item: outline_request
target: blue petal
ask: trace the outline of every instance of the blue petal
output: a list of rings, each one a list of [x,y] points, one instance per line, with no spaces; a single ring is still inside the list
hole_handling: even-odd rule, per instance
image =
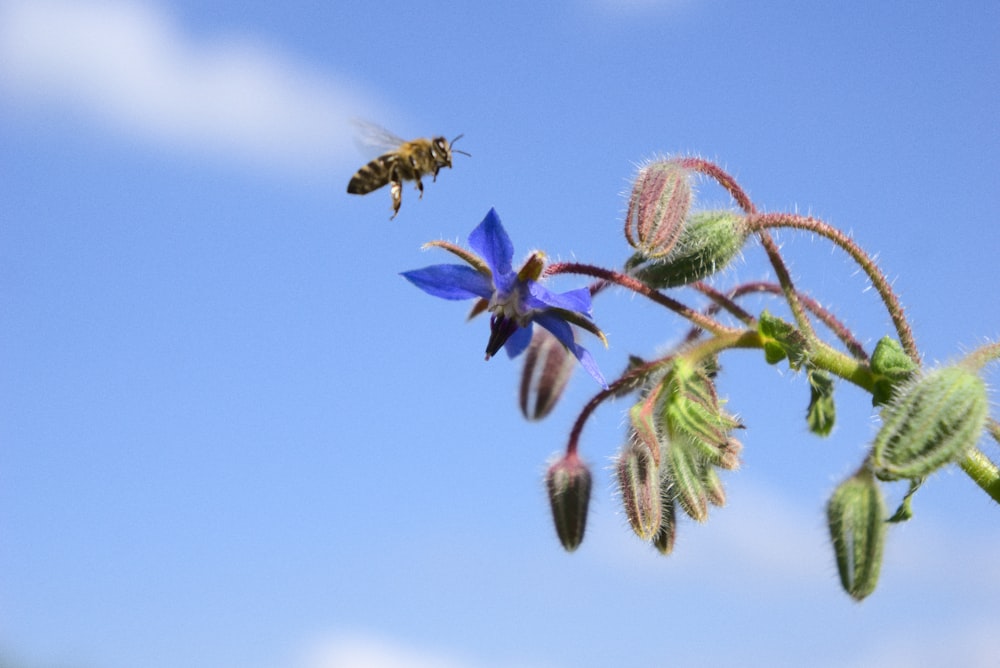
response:
[[[525,350],[530,343],[532,336],[532,326],[530,321],[527,326],[518,328],[508,339],[504,346],[504,348],[509,358],[515,358]]]
[[[429,266],[421,269],[404,272],[401,275],[417,287],[434,296],[451,300],[460,300],[480,297],[488,299],[493,295],[493,289],[490,280],[469,266],[461,265],[442,264]]]
[[[541,313],[534,318],[535,322],[549,331],[576,357],[583,367],[604,389],[608,389],[607,383],[593,358],[587,350],[575,342],[572,328],[568,323],[552,313]]]
[[[484,219],[469,235],[469,246],[483,258],[493,273],[495,278],[512,274],[513,245],[502,225],[495,209],[491,208]]]
[[[557,308],[582,314],[588,317],[592,316],[592,306],[589,288],[582,288],[562,293],[555,293],[550,291],[538,282],[530,281],[527,286],[531,297],[525,300],[525,305],[532,309],[551,308]]]

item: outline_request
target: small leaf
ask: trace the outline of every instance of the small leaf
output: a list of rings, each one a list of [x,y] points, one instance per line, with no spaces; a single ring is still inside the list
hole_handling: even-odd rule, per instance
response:
[[[790,368],[797,370],[808,357],[808,344],[803,334],[793,325],[771,314],[766,310],[759,316],[758,329],[759,333],[764,340],[764,346],[765,358],[769,364],[774,364],[787,356]]]
[[[887,521],[891,523],[899,523],[907,521],[912,518],[912,510],[911,503],[913,495],[922,484],[924,479],[922,478],[918,478],[910,480],[910,488],[902,500],[900,505],[895,512]]]
[[[820,436],[828,436],[831,432],[835,422],[835,406],[833,396],[834,385],[831,376],[826,372],[816,369],[809,369],[807,373],[811,393],[807,416],[807,421],[811,432]]]

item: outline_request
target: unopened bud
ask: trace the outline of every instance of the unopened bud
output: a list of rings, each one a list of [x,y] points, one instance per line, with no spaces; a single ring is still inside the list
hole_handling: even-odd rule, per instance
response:
[[[661,502],[659,469],[648,447],[644,444],[630,439],[619,454],[616,464],[617,479],[626,516],[635,533],[644,540],[652,539],[659,527],[661,520]]]
[[[698,447],[687,437],[682,435],[678,438],[672,439],[667,448],[667,462],[671,484],[670,495],[692,519],[702,523],[708,519],[708,494],[705,487],[703,469],[711,464],[698,457]]]
[[[679,240],[692,200],[692,189],[690,183],[690,172],[672,160],[660,160],[649,163],[640,169],[633,185],[625,220],[625,234],[629,244],[645,257],[652,258],[663,257],[671,251]]]
[[[530,420],[539,420],[548,415],[557,403],[577,363],[576,359],[558,339],[542,327],[536,327],[533,332],[531,341],[525,355],[519,394],[519,405],[524,416]]]
[[[546,476],[546,484],[556,530],[563,547],[568,551],[574,551],[582,542],[585,532],[592,481],[591,472],[575,453],[570,453],[558,460],[549,467]]]
[[[873,448],[873,461],[876,474],[882,480],[912,479],[924,477],[940,467],[961,457],[976,444],[985,426],[988,414],[988,400],[985,383],[974,371],[961,365],[937,368],[913,382],[899,388],[891,402],[882,409],[883,426],[876,436]]]
[[[722,482],[715,467],[708,466],[703,469],[703,481],[708,501],[713,505],[719,507],[725,506],[726,502],[726,493]]]
[[[653,288],[666,288],[683,286],[703,279],[725,268],[737,256],[747,237],[747,233],[742,216],[735,212],[723,210],[692,213],[683,227],[681,235],[673,249],[668,255],[648,263],[629,262],[631,266],[639,265],[634,272],[635,276]]]
[[[885,517],[886,511],[881,491],[870,469],[867,466],[836,488],[828,504],[827,511],[828,526],[836,558],[838,570],[843,588],[853,598],[860,601],[873,592],[877,584],[881,565],[886,529]]]

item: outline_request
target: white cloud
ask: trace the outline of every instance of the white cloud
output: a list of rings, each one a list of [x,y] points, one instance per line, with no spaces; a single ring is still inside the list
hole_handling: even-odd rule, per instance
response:
[[[463,663],[454,658],[402,645],[369,635],[356,634],[348,635],[344,634],[320,644],[308,653],[303,668],[470,668],[470,664]]]
[[[0,0],[0,88],[8,99],[28,104],[47,104],[78,111],[143,141],[190,151],[210,153],[282,167],[319,168],[357,157],[348,118],[372,116],[373,101],[357,87],[334,81],[330,76],[309,70],[273,48],[260,45],[245,37],[198,40],[184,33],[166,13],[151,5],[135,3],[50,0]]]

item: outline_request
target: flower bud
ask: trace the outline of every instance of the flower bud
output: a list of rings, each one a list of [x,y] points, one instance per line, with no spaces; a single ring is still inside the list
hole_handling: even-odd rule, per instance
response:
[[[573,552],[582,542],[585,532],[592,480],[591,472],[575,453],[570,453],[556,461],[549,467],[546,476],[546,484],[556,530],[563,547],[568,551]]]
[[[631,441],[644,444],[649,450],[656,465],[660,465],[660,453],[662,446],[660,432],[657,422],[657,408],[663,385],[659,384],[650,390],[642,400],[632,406],[629,410],[629,429]]]
[[[683,358],[678,358],[664,382],[666,401],[664,411],[670,437],[675,438],[682,434],[698,449],[698,456],[716,465],[721,465],[722,459],[731,454],[727,452],[731,438],[729,434],[732,430],[741,426],[737,419],[722,409],[722,402],[718,398],[713,378],[700,365],[696,365]],[[735,454],[738,466],[738,450]]]
[[[721,480],[715,467],[707,466],[703,470],[703,482],[708,501],[713,505],[719,507],[724,507],[726,503],[726,496],[725,489]]]
[[[673,160],[659,160],[649,163],[640,169],[633,185],[625,220],[625,235],[630,245],[645,257],[654,258],[663,257],[671,251],[679,240],[692,200],[692,191],[688,171]]]
[[[540,420],[549,414],[556,404],[566,386],[571,375],[576,366],[577,360],[557,338],[542,327],[536,327],[533,332],[531,341],[525,355],[519,394],[519,404],[523,415],[530,420]]]
[[[958,459],[974,446],[984,429],[988,413],[988,399],[984,382],[974,371],[963,366],[957,365],[933,370],[921,378],[899,388],[890,402],[882,410],[883,425],[875,438],[873,449],[873,462],[876,475],[883,480],[924,477],[945,464]]]
[[[871,594],[876,587],[880,571],[886,530],[885,518],[886,512],[881,491],[870,469],[867,466],[845,481],[834,492],[827,506],[828,527],[833,545],[842,586],[849,595],[859,601]]]
[[[743,217],[734,211],[716,211],[698,212],[690,215],[673,250],[667,255],[653,262],[645,263],[630,261],[629,266],[634,267],[634,275],[651,287],[660,289],[686,285],[703,279],[725,268],[737,256],[747,237]]]
[[[659,528],[662,516],[659,469],[648,447],[631,439],[619,454],[616,464],[617,478],[625,513],[635,533],[644,540],[651,540]]]
[[[711,465],[698,456],[698,446],[682,434],[679,438],[672,439],[666,451],[671,485],[669,491],[671,496],[693,520],[704,523],[708,518],[708,495],[704,479],[704,468]]]

